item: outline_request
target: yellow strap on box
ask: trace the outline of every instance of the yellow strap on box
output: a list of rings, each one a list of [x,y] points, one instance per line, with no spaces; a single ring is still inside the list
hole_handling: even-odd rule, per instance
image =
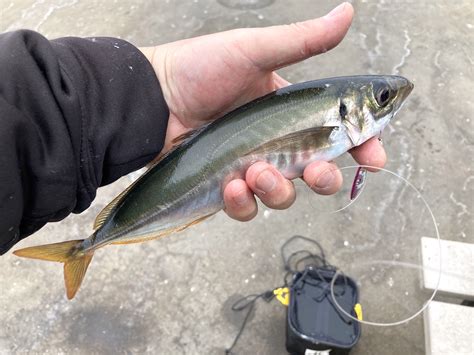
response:
[[[278,288],[274,290],[273,291],[274,295],[275,295],[277,300],[284,305],[287,306],[289,305],[289,291],[288,287],[284,287],[286,288]]]
[[[357,319],[362,321],[363,320],[362,309],[361,304],[358,303],[354,306],[354,310],[357,316]]]

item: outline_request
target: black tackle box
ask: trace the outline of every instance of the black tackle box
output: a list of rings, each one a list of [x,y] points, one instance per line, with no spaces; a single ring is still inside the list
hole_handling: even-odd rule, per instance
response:
[[[358,341],[361,333],[360,323],[352,319],[343,313],[334,301],[331,294],[331,283],[336,271],[330,268],[309,266],[302,272],[298,272],[294,275],[290,288],[290,301],[287,312],[286,345],[287,351],[293,355],[325,354],[336,355],[348,354]],[[357,318],[355,307],[358,302],[358,291],[356,283],[350,278],[339,273],[334,284],[334,295],[339,305],[349,314]]]

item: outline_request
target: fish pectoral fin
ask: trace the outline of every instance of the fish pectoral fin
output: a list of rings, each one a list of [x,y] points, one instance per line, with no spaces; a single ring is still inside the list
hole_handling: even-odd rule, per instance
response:
[[[18,256],[23,257],[64,263],[64,277],[67,295],[68,299],[72,299],[77,292],[83,280],[93,256],[93,252],[77,252],[80,245],[82,244],[83,240],[73,240],[64,242],[25,248],[14,251],[13,253]]]
[[[249,152],[245,155],[253,155],[266,154],[291,150],[300,147],[310,147],[314,149],[327,147],[329,144],[329,138],[332,132],[339,127],[336,126],[323,126],[319,127],[316,127],[288,134],[284,136],[274,139],[263,144]]]

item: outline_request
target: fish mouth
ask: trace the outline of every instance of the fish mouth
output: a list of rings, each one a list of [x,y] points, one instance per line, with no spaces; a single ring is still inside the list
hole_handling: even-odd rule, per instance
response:
[[[395,105],[394,112],[396,112],[400,108],[414,88],[414,84],[410,81],[404,77],[400,76],[391,76],[387,78],[387,82],[391,89],[397,92],[394,104]]]
[[[399,101],[399,108],[403,102],[404,103],[406,99],[412,91],[414,87],[414,84],[408,80],[404,78],[406,82],[403,86],[399,88],[399,96],[400,94]]]

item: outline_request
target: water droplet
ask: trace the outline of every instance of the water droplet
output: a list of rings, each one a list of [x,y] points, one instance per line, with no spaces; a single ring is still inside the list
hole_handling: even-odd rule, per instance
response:
[[[253,273],[251,276],[252,279],[255,279],[256,277],[255,273],[254,275]]]
[[[250,282],[248,281],[250,280],[246,279],[245,278],[244,283],[248,284]]]
[[[387,283],[389,287],[393,287],[394,285],[394,281],[392,277],[390,277],[387,282]]]
[[[344,246],[347,246],[345,247],[349,246],[349,241],[345,240],[344,242]]]

